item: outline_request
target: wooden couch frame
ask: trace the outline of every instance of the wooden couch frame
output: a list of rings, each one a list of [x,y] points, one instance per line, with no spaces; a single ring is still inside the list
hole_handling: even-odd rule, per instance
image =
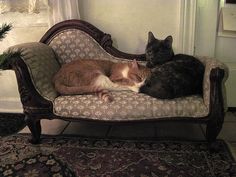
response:
[[[53,103],[47,100],[40,95],[36,90],[33,84],[27,67],[25,63],[21,57],[11,59],[10,68],[14,70],[16,75],[21,101],[23,105],[23,110],[25,115],[25,119],[28,126],[32,134],[32,138],[30,142],[35,144],[40,142],[41,130],[40,119],[60,119],[72,121],[92,121],[89,119],[82,119],[66,118],[58,116],[53,113]],[[210,107],[209,114],[205,117],[194,118],[190,117],[177,117],[152,119],[148,120],[118,122],[120,121],[106,121],[92,120],[97,122],[114,124],[141,123],[149,121],[149,122],[168,121],[180,121],[198,123],[202,124],[206,124],[206,138],[208,142],[213,143],[221,130],[224,119],[224,108],[222,90],[222,82],[225,73],[223,69],[219,68],[213,68],[210,74]],[[94,26],[85,21],[79,20],[69,20],[60,23],[54,26],[46,32],[46,34],[41,38],[40,43],[48,44],[51,38],[60,32],[66,29],[77,29],[81,30],[85,32],[95,39],[107,52],[116,57],[131,59],[135,58],[140,61],[145,61],[145,54],[135,55],[137,54],[130,54],[122,52],[112,46],[112,42],[111,35],[103,32]]]

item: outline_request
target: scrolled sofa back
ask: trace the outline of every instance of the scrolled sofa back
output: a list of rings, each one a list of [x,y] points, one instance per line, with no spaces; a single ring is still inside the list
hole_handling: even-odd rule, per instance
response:
[[[112,56],[103,49],[98,43],[98,42],[85,32],[78,29],[67,29],[62,31],[57,34],[49,41],[48,46],[52,47],[58,58],[59,63],[62,64],[70,62],[76,59],[100,59],[111,60],[115,58]]]

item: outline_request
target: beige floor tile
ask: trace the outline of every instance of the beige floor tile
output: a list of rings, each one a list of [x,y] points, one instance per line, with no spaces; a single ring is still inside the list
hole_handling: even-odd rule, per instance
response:
[[[164,138],[172,138],[181,139],[198,140],[205,140],[205,137],[203,132],[199,124],[192,123],[176,122],[158,122],[160,123],[156,123],[156,131],[157,137]]]
[[[145,138],[143,137],[149,138],[153,138],[155,135],[155,129],[154,125],[149,123],[144,123],[146,124],[137,124],[131,125],[133,124],[121,125],[113,125],[108,135],[109,137],[122,138]]]
[[[236,141],[234,142],[229,142],[230,146],[232,149],[231,148],[232,154],[233,156],[236,161]]]
[[[236,141],[236,122],[225,122],[223,125],[222,129],[218,137],[222,139],[224,139],[228,141]]]
[[[91,136],[104,137],[106,135],[109,128],[109,126],[104,124],[99,123],[95,123],[89,122],[90,123],[84,122],[71,122],[64,132],[62,133],[65,134],[80,135],[87,136]]]
[[[56,119],[52,120],[48,120],[45,119],[41,120],[42,134],[55,135],[57,135],[61,133],[69,123],[69,122],[61,120]],[[18,133],[30,133],[29,129],[27,128],[29,127],[26,127],[21,131]]]
[[[236,114],[235,114],[231,112],[226,112],[225,119],[224,117],[224,122],[236,122]]]

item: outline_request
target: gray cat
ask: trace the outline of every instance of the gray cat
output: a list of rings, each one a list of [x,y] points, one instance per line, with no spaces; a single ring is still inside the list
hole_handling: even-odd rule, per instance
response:
[[[157,98],[164,99],[171,99],[185,96],[198,94],[202,94],[202,85],[204,73],[205,68],[203,64],[197,59],[195,57],[183,54],[179,54],[175,55],[173,51],[172,44],[173,40],[172,36],[168,36],[163,40],[159,40],[155,38],[151,31],[148,35],[148,42],[146,48],[146,53],[147,67],[152,69],[152,73],[150,77],[146,80],[145,85],[140,88],[140,92],[144,93]]]

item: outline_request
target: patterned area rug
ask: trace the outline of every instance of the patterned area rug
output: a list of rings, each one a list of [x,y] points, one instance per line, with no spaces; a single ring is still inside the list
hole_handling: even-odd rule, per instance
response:
[[[24,115],[22,114],[6,113],[0,113],[0,136],[4,136],[13,134],[18,132],[26,126],[26,124],[24,120]]]
[[[219,149],[219,153],[209,153],[206,142],[150,141],[124,140],[97,139],[78,137],[44,136],[40,145],[32,145],[27,142],[29,135],[18,135],[11,136],[0,138],[0,176],[50,177],[59,177],[63,176],[68,177],[76,176],[81,177],[93,177],[97,176],[110,177],[231,177],[235,175],[235,163],[224,141],[218,140]]]

